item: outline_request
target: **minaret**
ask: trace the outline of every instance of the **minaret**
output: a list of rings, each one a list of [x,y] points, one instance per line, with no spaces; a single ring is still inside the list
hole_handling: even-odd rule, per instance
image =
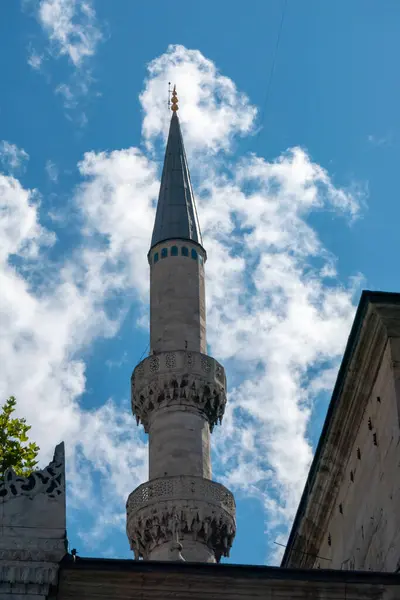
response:
[[[228,556],[235,533],[235,504],[233,496],[224,486],[211,480],[210,435],[216,423],[222,421],[226,400],[226,381],[224,369],[215,359],[207,355],[204,266],[207,257],[203,246],[178,116],[178,101],[175,88],[172,94],[172,114],[150,251],[148,257],[150,268],[150,355],[137,365],[132,375],[132,409],[138,423],[142,423],[149,436],[149,481],[132,492],[127,500],[127,534],[136,558],[155,560],[180,560],[219,563],[221,556]]]

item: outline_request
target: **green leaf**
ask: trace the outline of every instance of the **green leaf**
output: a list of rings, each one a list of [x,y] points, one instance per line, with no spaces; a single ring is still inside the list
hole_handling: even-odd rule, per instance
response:
[[[27,434],[31,427],[27,425],[25,418],[10,418],[16,407],[16,399],[12,395],[1,408],[0,413],[0,480],[4,477],[5,471],[9,468],[13,468],[18,475],[25,476],[29,475],[37,464],[37,456],[40,448],[34,442],[30,442]]]

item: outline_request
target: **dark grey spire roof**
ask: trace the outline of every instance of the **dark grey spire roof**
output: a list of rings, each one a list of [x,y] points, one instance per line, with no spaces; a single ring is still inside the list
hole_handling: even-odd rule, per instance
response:
[[[171,121],[163,168],[155,221],[151,243],[151,247],[162,241],[180,238],[194,241],[201,245],[202,241],[190,177],[178,116],[174,111]]]

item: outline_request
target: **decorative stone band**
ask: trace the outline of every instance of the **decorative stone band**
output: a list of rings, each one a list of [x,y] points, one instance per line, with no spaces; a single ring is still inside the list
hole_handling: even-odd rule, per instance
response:
[[[200,477],[176,476],[156,479],[141,485],[129,496],[127,503],[127,535],[136,559],[142,558],[148,559],[151,552],[159,545],[173,541],[176,530],[176,517],[178,517],[178,535],[183,544],[183,558],[185,536],[205,544],[214,551],[217,562],[224,556],[228,556],[236,532],[235,503],[232,493],[220,484]]]
[[[59,563],[67,552],[67,543],[66,539],[31,537],[26,535],[26,528],[23,528],[23,535],[18,536],[4,535],[0,535],[0,565],[3,564],[2,561],[29,561],[52,562]]]
[[[37,592],[47,595],[50,585],[55,585],[57,581],[59,565],[48,563],[43,563],[35,562],[22,564],[17,562],[12,562],[6,563],[0,562],[0,582],[4,582],[12,584],[24,584],[28,586],[31,584],[36,584],[43,587]]]
[[[132,394],[132,409],[138,424],[141,422],[148,433],[151,413],[159,407],[174,405],[180,405],[191,406],[202,412],[208,420],[211,432],[215,424],[222,421],[226,403],[226,380],[224,368],[213,358],[200,353],[182,350],[171,352],[163,352],[147,357],[134,369],[131,380]]]

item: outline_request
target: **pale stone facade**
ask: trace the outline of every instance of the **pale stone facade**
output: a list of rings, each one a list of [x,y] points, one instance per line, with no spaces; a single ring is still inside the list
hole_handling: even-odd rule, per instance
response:
[[[11,469],[6,472],[4,481],[0,485],[0,600],[45,600],[56,590],[60,562],[67,552],[66,535],[65,486],[65,470],[64,447],[61,443],[56,449],[53,460],[45,469],[32,473],[28,478],[18,477]]]
[[[204,270],[206,253],[202,246],[200,232],[178,118],[175,113],[171,121],[151,248],[148,254],[150,269],[150,355],[135,368],[132,377],[132,408],[137,420],[149,434],[149,481],[131,493],[127,502],[127,535],[136,559],[215,562],[228,555],[235,535],[235,503],[232,494],[223,486],[211,480],[210,434],[217,423],[221,423],[226,403],[226,377],[222,365],[206,354],[206,320]]]
[[[156,245],[149,254],[150,274],[150,308],[151,312],[150,331],[150,344],[152,351],[156,352],[182,349],[198,352],[206,353],[206,321],[204,264],[206,260],[206,253],[202,247],[188,240],[170,240]],[[171,255],[172,248],[178,248],[178,256]],[[182,248],[187,248],[188,256],[182,255]],[[191,259],[192,251],[198,255],[196,260]],[[168,252],[167,258],[162,258],[163,250]],[[155,264],[154,260],[157,254],[159,258]]]
[[[331,406],[300,508],[290,538],[282,566],[383,571],[395,572],[400,566],[400,392],[400,295],[364,292],[335,390]]]

